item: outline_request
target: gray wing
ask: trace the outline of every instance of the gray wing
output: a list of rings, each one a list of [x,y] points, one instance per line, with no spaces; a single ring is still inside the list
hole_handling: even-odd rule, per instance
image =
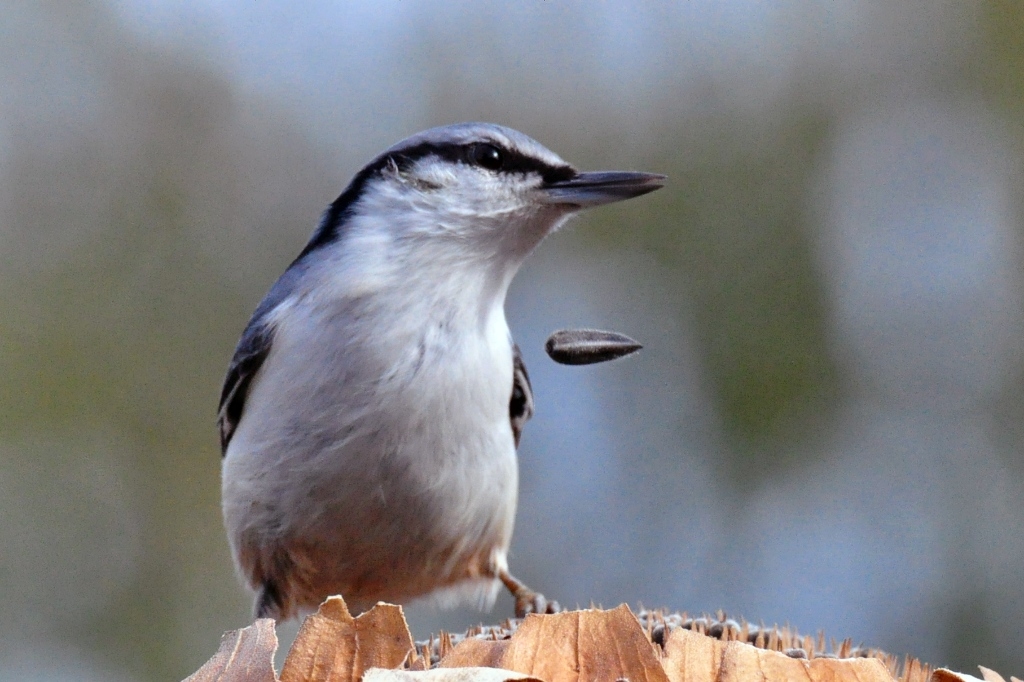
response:
[[[260,303],[242,334],[230,363],[222,390],[217,421],[223,456],[242,415],[250,384],[271,350],[275,327],[268,321],[269,314],[293,292],[305,269],[303,262],[297,259],[282,275]]]
[[[532,416],[534,412],[534,403],[532,389],[527,370],[518,346],[513,343],[513,384],[509,407],[510,420],[516,446],[518,447],[523,429],[526,423]]]
[[[221,394],[217,424],[219,429],[222,454],[224,456],[231,438],[241,418],[249,387],[252,380],[262,365],[270,351],[273,337],[272,329],[254,316],[243,333],[230,364]]]

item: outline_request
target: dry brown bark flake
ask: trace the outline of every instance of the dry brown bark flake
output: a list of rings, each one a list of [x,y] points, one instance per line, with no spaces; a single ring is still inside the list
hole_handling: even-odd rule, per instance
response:
[[[222,637],[220,647],[214,656],[196,672],[187,678],[185,682],[276,682],[273,660],[278,644],[273,619],[259,619],[251,626],[237,630],[228,631]]]
[[[322,604],[318,612],[305,620],[287,657],[280,678],[282,682],[358,682],[368,668],[396,668],[402,665],[414,645],[400,606],[380,604],[354,619],[340,597],[331,597]]]

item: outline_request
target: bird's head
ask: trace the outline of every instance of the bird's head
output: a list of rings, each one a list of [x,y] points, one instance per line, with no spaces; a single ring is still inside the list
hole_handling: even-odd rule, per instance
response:
[[[303,254],[342,240],[349,228],[386,238],[403,251],[428,253],[443,263],[488,263],[514,272],[532,249],[578,210],[642,195],[660,188],[665,176],[634,172],[580,172],[538,142],[515,130],[488,123],[463,123],[425,130],[394,145],[365,166],[330,208]]]

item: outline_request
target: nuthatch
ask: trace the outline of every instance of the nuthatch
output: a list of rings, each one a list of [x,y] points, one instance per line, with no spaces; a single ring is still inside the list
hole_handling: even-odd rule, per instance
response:
[[[503,303],[512,278],[533,248],[581,209],[639,196],[660,188],[665,176],[635,172],[579,172],[532,138],[494,124],[468,123],[426,130],[395,145],[372,160],[329,207],[310,240],[258,306],[239,341],[224,384],[218,420],[223,454],[223,513],[237,569],[256,592],[256,616],[285,619],[314,608],[329,595],[341,594],[355,614],[382,600],[401,603],[432,594],[452,602],[492,603],[501,582],[515,595],[517,614],[551,609],[549,602],[508,573],[507,556],[516,508],[518,480],[516,447],[534,405],[527,372],[506,322]]]

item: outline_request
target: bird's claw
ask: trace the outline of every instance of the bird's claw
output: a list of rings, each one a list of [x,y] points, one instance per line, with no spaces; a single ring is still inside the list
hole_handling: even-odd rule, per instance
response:
[[[553,614],[562,611],[557,601],[550,601],[542,594],[531,589],[524,583],[513,576],[505,569],[496,574],[515,599],[515,618],[524,618],[529,614]]]
[[[543,594],[526,589],[521,593],[515,595],[515,614],[516,618],[524,618],[529,614],[553,614],[561,612],[561,608],[557,601],[547,599]]]

